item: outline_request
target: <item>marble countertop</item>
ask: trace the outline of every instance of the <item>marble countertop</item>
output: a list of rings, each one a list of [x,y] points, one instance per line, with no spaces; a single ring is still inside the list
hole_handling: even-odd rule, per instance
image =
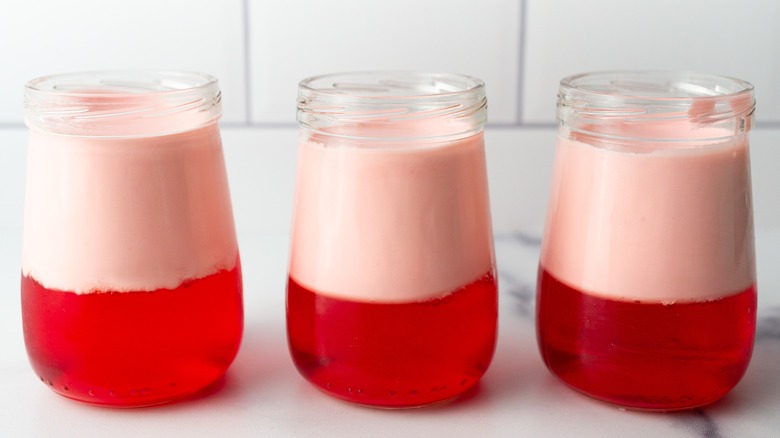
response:
[[[774,292],[780,287],[780,273],[770,265],[779,258],[780,232],[757,235],[760,279],[758,332],[752,363],[740,384],[721,401],[703,408],[678,413],[648,413],[628,411],[590,399],[564,386],[546,370],[537,352],[534,328],[534,286],[539,247],[539,237],[516,234],[496,235],[496,248],[500,287],[500,326],[498,346],[492,365],[477,388],[451,403],[429,408],[394,411],[358,407],[331,398],[319,392],[299,376],[288,356],[284,328],[284,257],[263,258],[263,254],[287,254],[286,236],[264,238],[266,251],[244,251],[244,265],[261,267],[268,273],[265,279],[250,280],[246,293],[247,322],[242,349],[224,380],[190,400],[151,408],[120,410],[88,406],[59,397],[38,381],[28,365],[22,342],[17,278],[2,277],[5,288],[0,308],[3,354],[0,364],[0,436],[445,436],[708,437],[771,437],[780,429],[780,377],[780,301]],[[14,264],[18,256],[4,244],[0,261]]]
[[[57,396],[36,378],[27,360],[23,342],[19,293],[19,279],[25,131],[19,129],[0,138],[7,144],[18,143],[13,152],[5,152],[0,163],[0,198],[4,214],[0,216],[0,277],[3,292],[0,297],[0,437],[33,436],[83,437],[256,436],[342,436],[559,437],[780,437],[780,268],[780,229],[769,227],[756,229],[759,301],[758,332],[751,364],[741,383],[720,401],[704,408],[674,413],[648,413],[623,410],[589,398],[566,387],[547,371],[537,351],[534,321],[535,285],[540,239],[538,233],[523,233],[498,229],[495,238],[499,280],[499,338],[493,362],[477,388],[449,404],[413,410],[377,410],[344,403],[320,393],[297,373],[288,355],[284,325],[284,293],[286,282],[290,197],[294,152],[279,157],[276,149],[255,147],[262,142],[295,144],[295,130],[265,137],[257,132],[225,132],[226,144],[242,144],[256,156],[243,155],[231,146],[226,150],[244,270],[246,326],[241,350],[225,378],[201,394],[181,402],[149,408],[125,410],[89,406]],[[502,210],[501,195],[510,200],[514,193],[498,193],[494,207],[495,224],[517,222]],[[501,131],[490,134],[494,145],[506,137],[507,149],[516,139]],[[273,158],[275,173],[257,172],[257,163]],[[257,187],[278,181],[279,191],[259,196]],[[550,133],[541,133],[539,145],[550,144]],[[511,184],[495,184],[492,190],[513,190]],[[268,205],[281,212],[269,219]],[[525,202],[535,202],[527,190]]]

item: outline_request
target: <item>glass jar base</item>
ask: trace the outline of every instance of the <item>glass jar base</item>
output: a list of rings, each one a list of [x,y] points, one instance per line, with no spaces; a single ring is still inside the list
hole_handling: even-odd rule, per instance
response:
[[[622,411],[626,411],[656,413],[667,413],[693,410],[701,407],[710,405],[717,402],[727,395],[727,393],[721,395],[710,399],[701,400],[688,404],[683,405],[679,404],[676,405],[660,403],[656,406],[650,406],[646,402],[640,403],[631,403],[630,400],[634,400],[642,396],[599,395],[588,392],[571,384],[553,373],[557,380],[562,383],[568,388],[581,395],[590,399],[613,406]]]
[[[355,391],[355,397],[350,397],[346,396],[342,393],[326,387],[321,386],[318,382],[312,380],[304,376],[309,384],[320,392],[337,400],[348,404],[365,408],[381,410],[408,410],[437,407],[446,405],[468,396],[471,393],[476,390],[479,380],[473,381],[470,385],[460,388],[458,392],[443,394],[438,398],[430,396],[426,398],[424,394],[420,394],[416,392],[407,394],[398,394],[392,391],[388,391],[387,398],[383,399],[375,397],[370,401],[365,400],[364,391]]]
[[[337,398],[358,404],[394,408],[423,406],[457,397],[475,384],[485,372],[492,358],[495,342],[497,310],[496,283],[491,273],[444,297],[420,302],[386,304],[358,302],[329,297],[305,288],[290,278],[288,285],[288,308],[287,321],[290,354],[300,374],[316,387]]]
[[[537,313],[537,333],[540,352],[547,367],[555,376],[574,389],[594,398],[635,410],[668,411],[690,409],[712,403],[727,394],[742,378],[750,360],[755,330],[756,291],[754,286],[721,299],[697,302],[649,303],[609,299],[585,293],[569,286],[541,268]]]
[[[158,390],[146,389],[135,391],[123,396],[108,391],[90,390],[85,393],[72,391],[67,385],[57,386],[41,378],[55,394],[77,402],[99,407],[115,409],[134,409],[161,405],[179,402],[209,394],[221,388],[224,380],[224,375],[220,375],[215,379],[204,384],[192,385],[185,389],[178,387],[163,388]]]

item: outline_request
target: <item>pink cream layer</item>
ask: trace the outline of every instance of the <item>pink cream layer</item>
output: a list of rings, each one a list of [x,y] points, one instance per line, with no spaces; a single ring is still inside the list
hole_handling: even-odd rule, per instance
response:
[[[305,288],[336,298],[359,301],[384,302],[412,302],[440,296],[470,283],[493,269],[493,253],[483,136],[481,132],[468,137],[435,143],[424,143],[413,140],[387,145],[359,147],[347,144],[303,140],[298,149],[297,187],[290,268],[290,277]]]
[[[217,124],[212,124],[196,130],[168,135],[129,138],[83,137],[50,134],[31,128],[29,137],[23,253],[23,275],[32,277],[46,288],[84,293],[101,290],[124,291],[149,291],[163,288],[174,289],[185,280],[201,278],[219,271],[234,269],[236,262],[237,246],[221,143]]]
[[[729,295],[748,288],[755,283],[755,270],[749,160],[746,138],[679,148],[663,142],[647,143],[634,150],[594,146],[583,141],[561,137],[558,141],[546,228],[541,258],[542,267],[569,286],[609,298],[671,303],[677,300],[707,300]]]

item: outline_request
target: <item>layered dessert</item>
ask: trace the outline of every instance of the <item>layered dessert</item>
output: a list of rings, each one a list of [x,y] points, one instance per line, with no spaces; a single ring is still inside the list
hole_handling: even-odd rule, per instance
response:
[[[296,366],[304,376],[329,394],[353,402],[386,407],[418,406],[452,398],[474,385],[489,366],[495,344],[497,309],[496,284],[482,131],[462,138],[426,142],[414,140],[414,126],[406,125],[410,141],[360,141],[360,132],[375,137],[380,126],[367,125],[347,136],[304,136],[298,150],[297,185],[287,303],[287,320],[290,349]]]
[[[219,133],[216,123],[193,130],[163,135],[92,137],[55,134],[31,127],[29,139],[22,269],[22,299],[25,341],[34,370],[45,383],[64,396],[92,403],[117,406],[138,406],[163,402],[197,391],[220,378],[236,355],[241,337],[243,322],[240,263]]]
[[[704,405],[720,398],[740,380],[750,360],[755,330],[756,293],[749,160],[746,137],[686,123],[676,124],[661,121],[644,130],[650,137],[723,139],[683,144],[660,140],[642,142],[628,147],[594,140],[581,132],[559,137],[546,227],[540,262],[537,324],[539,344],[547,366],[566,383],[594,397],[640,409],[670,410]],[[632,137],[631,127],[623,127],[622,137]]]

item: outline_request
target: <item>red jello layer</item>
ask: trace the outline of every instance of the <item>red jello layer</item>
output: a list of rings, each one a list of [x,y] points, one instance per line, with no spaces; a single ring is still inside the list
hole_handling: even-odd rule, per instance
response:
[[[573,288],[558,280],[545,270],[540,269],[537,302],[537,334],[542,357],[550,370],[567,384],[593,397],[632,408],[652,410],[677,410],[704,405],[719,399],[734,387],[744,374],[751,357],[755,333],[757,291],[754,286],[719,299],[696,302],[678,302],[669,304],[614,300],[595,296]]]
[[[496,341],[497,319],[497,293],[495,278],[489,273],[466,286],[443,297],[419,302],[399,303],[366,303],[332,298],[307,289],[290,279],[288,284],[287,307],[287,325],[290,350],[295,364],[303,376],[331,395],[351,402],[382,407],[408,407],[424,405],[453,398],[474,385],[485,372],[492,358]]]
[[[232,270],[219,272],[203,278],[187,281],[175,289],[160,289],[149,292],[120,292],[104,291],[83,294],[47,289],[30,277],[22,276],[22,305],[25,341],[29,358],[40,379],[61,395],[89,403],[122,407],[140,406],[165,402],[191,394],[205,387],[223,375],[238,351],[243,329],[243,309],[240,265]]]

